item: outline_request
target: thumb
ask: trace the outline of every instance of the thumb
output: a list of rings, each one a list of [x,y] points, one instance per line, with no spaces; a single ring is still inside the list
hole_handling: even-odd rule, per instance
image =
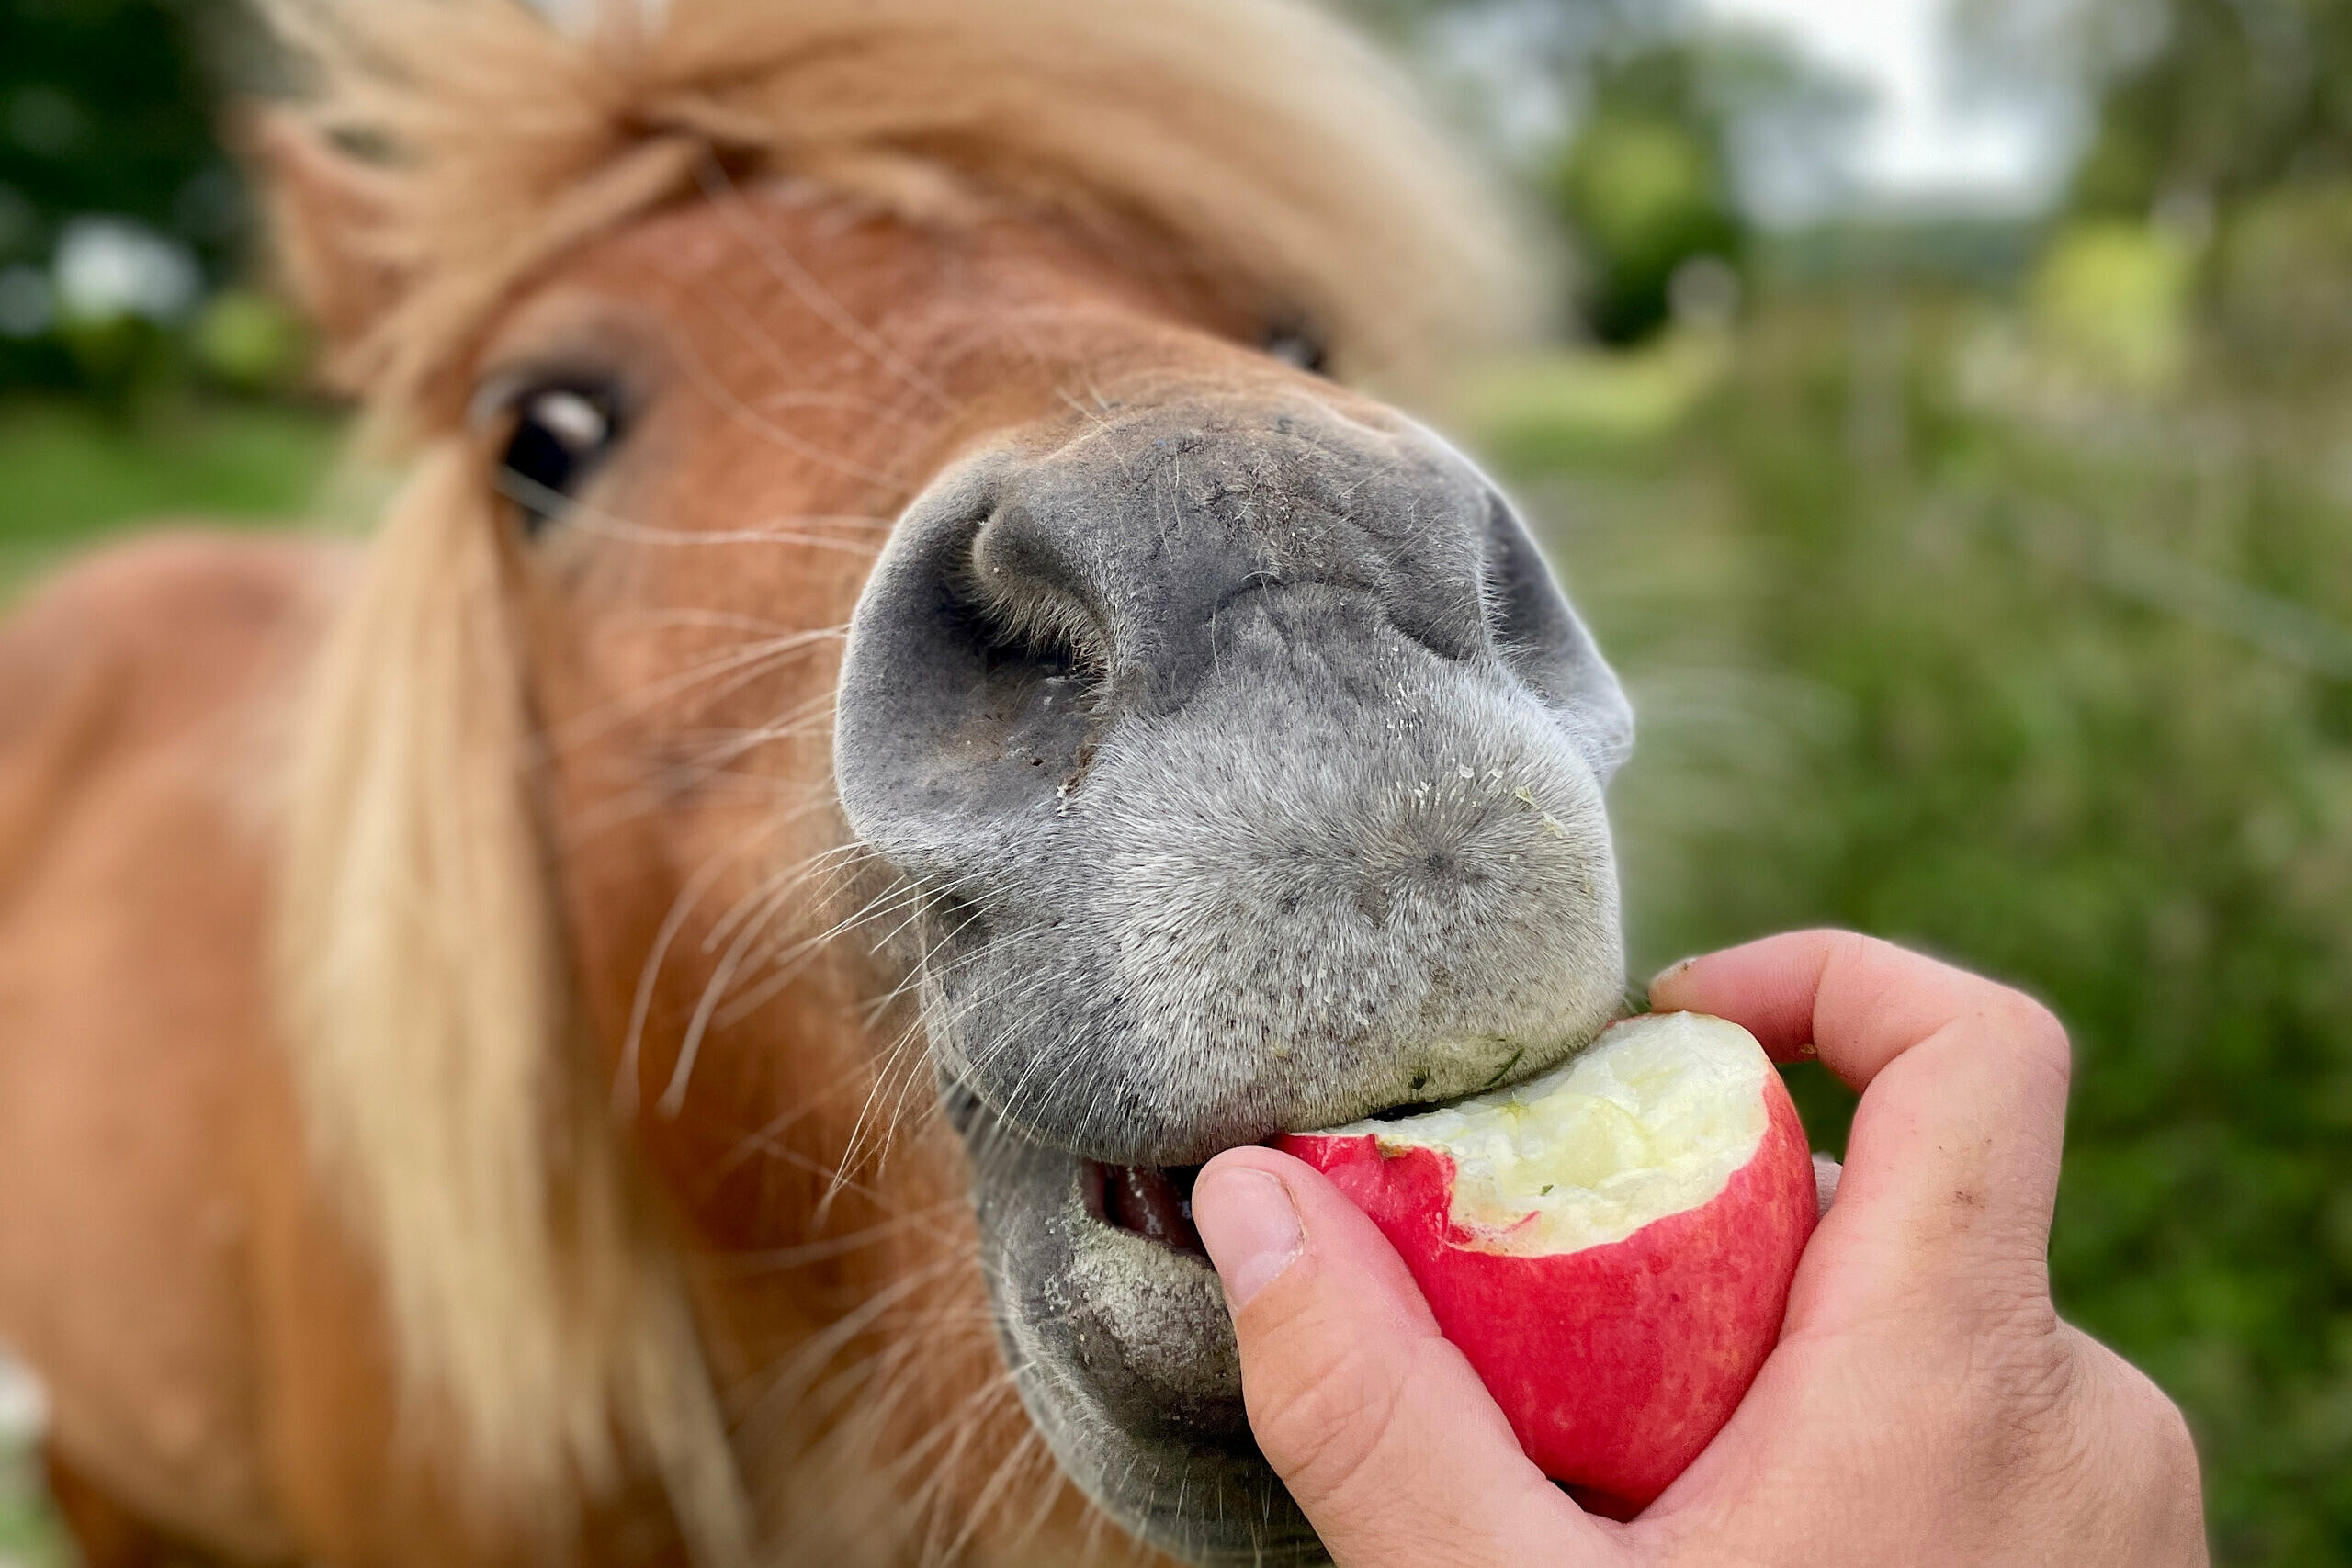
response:
[[[1272,1150],[1249,1146],[1221,1154],[1204,1169],[1193,1190],[1193,1219],[1234,1308],[1248,1414],[1260,1446],[1341,1568],[1504,1563],[1601,1564],[1619,1561],[1609,1527],[1588,1517],[1525,1458],[1503,1416],[1464,1358],[1442,1335],[1402,1261],[1371,1221],[1308,1165]]]

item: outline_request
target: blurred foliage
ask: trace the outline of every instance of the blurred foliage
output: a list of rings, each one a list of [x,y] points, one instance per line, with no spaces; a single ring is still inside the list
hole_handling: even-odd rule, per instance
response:
[[[0,1568],[65,1568],[72,1560],[51,1506],[42,1496],[37,1479],[38,1461],[29,1449],[0,1436]]]
[[[1692,6],[1669,0],[1344,0],[1415,55],[1464,122],[1480,130],[1568,241],[1575,255],[1567,320],[1584,336],[1612,345],[1640,344],[1677,317],[1719,320],[1736,310],[1758,210],[1815,204],[1839,178],[1839,150],[1866,98],[1860,86],[1795,50],[1781,33],[1719,19],[1699,28]]]
[[[1566,466],[1581,457],[1601,462],[1677,429],[1725,373],[1731,345],[1720,332],[1686,332],[1668,335],[1634,350],[1611,354],[1547,355],[1487,366],[1458,396],[1456,416],[1478,433],[1484,451],[1504,464],[1544,469]]]
[[[1698,53],[1686,46],[1659,46],[1595,62],[1585,118],[1554,166],[1548,192],[1577,243],[1581,269],[1579,314],[1596,337],[1607,344],[1634,343],[1658,331],[1673,315],[1675,281],[1681,269],[1702,256],[1736,265],[1744,248],[1745,226],[1736,206],[1726,152],[1724,117],[1703,91]]]
[[[257,313],[276,309],[251,296],[234,330],[221,333],[200,309],[205,294],[236,276],[244,265],[252,219],[240,172],[223,147],[213,57],[240,53],[240,12],[225,0],[8,0],[0,6],[0,387],[85,389],[121,407],[195,377],[246,391],[283,389],[299,369],[299,348],[284,323],[256,331]]]
[[[8,508],[0,514],[0,543],[14,545],[85,537],[89,532],[162,513],[232,519],[290,517],[315,499],[340,446],[343,422],[325,411],[192,400],[126,423],[87,406],[59,399],[0,401],[0,474],[6,474]]]
[[[239,391],[264,392],[283,388],[309,356],[309,335],[303,324],[273,298],[249,289],[232,288],[221,291],[208,301],[192,323],[189,344],[197,362],[219,384]]]
[[[0,1445],[0,1568],[65,1568],[70,1560],[62,1533],[35,1482],[35,1466],[31,1453]]]
[[[2042,225],[2011,218],[1974,216],[1859,217],[1848,215],[1789,231],[1772,231],[1758,234],[1756,267],[1772,283],[1826,288],[1877,287],[1890,281],[1966,288],[1991,294],[2005,292],[2030,272],[2041,248]]]
[[[2076,223],[2057,232],[2030,273],[2028,299],[2030,319],[2038,334],[2056,355],[2127,389],[2149,393],[2172,388],[2186,367],[2196,257],[2188,247],[2161,227],[2110,220]]]
[[[2214,267],[2213,301],[2217,323],[2247,365],[2271,368],[2289,380],[2301,379],[2352,356],[2352,176],[2260,192],[2237,204],[2220,239]]]
[[[216,145],[211,93],[202,63],[203,37],[220,8],[194,0],[10,0],[0,7],[0,261],[42,254],[68,219],[81,213],[119,213],[183,241],[218,269],[231,262],[244,231],[245,209],[236,171]]]
[[[2113,12],[2108,47],[2120,55],[2100,96],[2095,134],[2075,178],[2075,205],[2087,210],[2139,215],[2171,194],[2192,191],[2222,208],[2278,186],[2352,175],[2352,8],[2336,0],[2080,0],[2079,10]]]
[[[2222,363],[2169,399],[2045,397],[2038,381],[1998,383],[1994,401],[1967,369],[1988,308],[1951,292],[1915,288],[1816,292],[1765,301],[1682,419],[1661,426],[1649,389],[1627,382],[1634,414],[1536,394],[1538,369],[1517,366],[1464,401],[1499,437],[1487,446],[1549,532],[1574,593],[1634,691],[1643,736],[1613,792],[1636,970],[1772,930],[1826,922],[1887,934],[2022,985],[2051,1001],[2072,1028],[2079,1062],[2052,1264],[2064,1310],[2153,1374],[2188,1409],[2201,1440],[2219,1562],[2300,1568],[2352,1561],[2352,374],[2272,395],[2234,380]],[[1813,1067],[1792,1075],[1815,1142],[1839,1147],[1852,1097]],[[1567,363],[1554,375],[1588,389],[1609,384]]]
[[[56,1519],[39,1483],[38,1437],[46,1423],[45,1401],[36,1383],[0,1348],[0,1568],[66,1568],[67,1557]]]
[[[1592,338],[1611,345],[1639,344],[1676,320],[1717,325],[1735,314],[1758,244],[1756,210],[1813,202],[1836,183],[1834,147],[1862,104],[1859,88],[1797,56],[1776,35],[1731,28],[1661,32],[1623,29],[1615,43],[1557,51],[1555,90],[1574,110],[1566,141],[1538,161],[1534,182],[1574,245],[1577,275],[1577,317]]]

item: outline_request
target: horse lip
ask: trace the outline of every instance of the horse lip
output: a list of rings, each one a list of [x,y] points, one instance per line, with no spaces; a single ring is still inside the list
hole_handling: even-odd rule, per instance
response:
[[[1196,1171],[1218,1155],[1236,1147],[1273,1147],[1285,1134],[1320,1132],[1324,1128],[1267,1126],[1221,1143],[1208,1149],[1107,1151],[1076,1139],[1058,1137],[996,1105],[970,1085],[942,1067],[940,1074],[942,1094],[954,1124],[967,1134],[978,1114],[984,1114],[995,1137],[1009,1136],[1069,1156],[1098,1171],[1148,1168]],[[1413,1115],[1532,1079],[1584,1053],[1609,1027],[1633,1014],[1623,1008],[1559,1050],[1559,1040],[1526,1040],[1489,1079],[1458,1094],[1437,1099],[1401,1098],[1334,1119],[1329,1125],[1364,1120],[1385,1121]],[[1103,1219],[1099,1203],[1089,1211],[1091,1218]]]
[[[1196,1168],[1230,1147],[1270,1145],[1285,1129],[1269,1125],[1202,1146],[1111,1148],[1085,1139],[1060,1135],[1007,1110],[942,1064],[937,1069],[941,1099],[950,1123],[969,1141],[978,1127],[989,1140],[1009,1138],[1091,1165],[1111,1168]]]

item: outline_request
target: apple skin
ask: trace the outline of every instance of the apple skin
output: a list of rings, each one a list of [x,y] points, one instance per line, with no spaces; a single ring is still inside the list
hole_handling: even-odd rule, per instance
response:
[[[1764,1078],[1769,1123],[1754,1155],[1708,1202],[1656,1219],[1618,1242],[1532,1258],[1486,1251],[1450,1220],[1453,1159],[1430,1147],[1384,1155],[1374,1135],[1284,1134],[1275,1145],[1317,1168],[1374,1221],[1405,1260],[1446,1337],[1461,1349],[1502,1409],[1529,1458],[1593,1512],[1630,1518],[1663,1492],[1724,1426],[1777,1340],[1796,1266],[1817,1216],[1815,1179],[1804,1132],[1777,1072]]]

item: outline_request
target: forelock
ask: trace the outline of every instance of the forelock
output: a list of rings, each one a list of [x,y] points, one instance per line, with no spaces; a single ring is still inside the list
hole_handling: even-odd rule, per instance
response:
[[[1398,72],[1309,0],[538,0],[538,9],[484,0],[260,0],[295,59],[306,113],[339,145],[365,158],[381,212],[368,239],[376,259],[404,279],[398,304],[342,357],[337,378],[385,406],[414,402],[458,361],[517,285],[588,236],[687,192],[710,167],[831,181],[888,204],[904,197],[908,164],[926,164],[1017,204],[1090,220],[1115,214],[1164,235],[1193,270],[1317,333],[1344,375],[1379,375],[1424,367],[1524,326],[1532,296],[1510,227],[1488,186],[1426,117]]]

